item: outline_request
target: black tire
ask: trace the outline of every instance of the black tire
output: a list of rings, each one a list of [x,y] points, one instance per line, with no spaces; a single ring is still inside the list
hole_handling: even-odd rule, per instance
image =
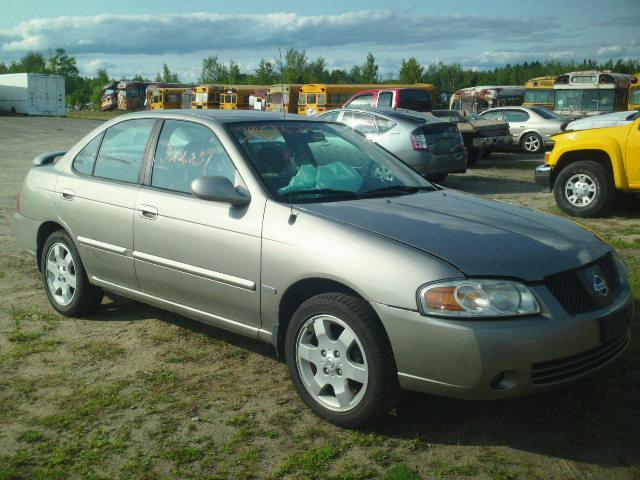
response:
[[[610,208],[615,200],[616,192],[615,186],[610,172],[602,164],[592,161],[580,161],[570,164],[559,172],[555,180],[553,188],[555,200],[557,204],[563,211],[572,216],[587,217],[598,216],[607,212]],[[576,205],[577,201],[571,201],[566,191],[568,184],[573,184],[576,175],[584,175],[588,185],[595,184],[595,194],[588,205]]]
[[[540,153],[544,151],[544,143],[542,137],[538,134],[534,132],[526,132],[522,137],[520,141],[520,145],[523,150],[528,153],[535,154]]]
[[[89,283],[88,278],[79,254],[69,234],[63,230],[57,230],[49,235],[43,247],[41,254],[41,274],[45,291],[52,307],[62,315],[71,317],[84,315],[96,310],[100,305],[104,295],[103,290]],[[76,286],[71,302],[65,305],[56,300],[48,284],[47,267],[47,258],[50,252],[51,247],[56,244],[61,244],[65,246],[72,257],[75,274]]]
[[[433,182],[438,184],[442,184],[447,178],[449,174],[441,174],[439,175],[430,175],[426,177],[429,180]]]
[[[469,166],[474,165],[482,158],[483,151],[478,149],[470,148],[468,150],[468,158],[467,163]]]
[[[290,376],[298,393],[306,405],[319,417],[338,426],[350,428],[361,426],[371,422],[381,415],[388,413],[396,404],[401,394],[394,357],[385,331],[373,309],[369,303],[359,298],[346,294],[333,292],[317,295],[304,302],[295,312],[288,326],[285,343],[286,360]],[[296,343],[299,335],[308,320],[320,314],[331,315],[340,319],[350,327],[361,344],[367,360],[367,387],[359,403],[350,410],[339,412],[325,407],[308,392],[301,378],[296,357]]]

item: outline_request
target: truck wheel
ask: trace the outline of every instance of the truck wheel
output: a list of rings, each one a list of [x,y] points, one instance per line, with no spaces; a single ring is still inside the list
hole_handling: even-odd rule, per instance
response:
[[[534,132],[524,134],[520,142],[522,149],[528,153],[538,153],[542,152],[544,148],[544,144],[541,136]]]
[[[560,171],[554,183],[554,196],[557,204],[562,210],[570,215],[584,217],[597,216],[606,212],[611,206],[615,198],[615,186],[611,174],[599,163],[592,161],[579,161],[569,165]]]
[[[77,316],[88,313],[96,309],[101,303],[103,296],[103,290],[89,283],[86,273],[79,255],[68,233],[63,230],[58,230],[49,235],[43,247],[41,261],[42,277],[46,294],[53,308],[63,315],[68,316]]]
[[[294,314],[287,330],[285,349],[289,374],[298,393],[307,406],[318,416],[336,425],[344,427],[354,427],[369,423],[395,406],[400,392],[395,361],[385,332],[370,304],[362,299],[346,294],[333,292],[317,295],[303,303]]]
[[[478,149],[470,149],[472,148],[468,149],[468,162],[467,160],[468,165],[475,165],[479,160],[482,157],[483,151]]]

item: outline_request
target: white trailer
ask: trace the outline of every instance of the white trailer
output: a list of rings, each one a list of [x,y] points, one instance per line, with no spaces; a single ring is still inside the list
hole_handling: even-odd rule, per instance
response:
[[[16,73],[0,75],[0,111],[12,111],[32,115],[39,115],[62,116],[66,114],[65,101],[65,81],[63,76],[37,73]]]

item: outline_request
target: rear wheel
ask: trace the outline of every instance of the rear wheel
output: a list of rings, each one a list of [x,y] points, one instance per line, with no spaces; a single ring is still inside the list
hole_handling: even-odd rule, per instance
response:
[[[560,171],[554,183],[554,196],[557,204],[562,210],[571,215],[584,217],[597,216],[607,212],[615,200],[615,186],[610,172],[599,163],[591,161],[579,161],[569,165]]]
[[[86,273],[79,255],[69,235],[63,230],[54,231],[47,239],[42,250],[41,264],[42,276],[46,294],[53,308],[65,316],[76,316],[89,313],[99,306],[103,297],[103,290],[89,283]]]
[[[522,148],[525,152],[530,153],[538,153],[542,152],[544,148],[544,144],[541,136],[534,132],[524,134],[520,142]]]
[[[395,406],[400,392],[394,358],[384,330],[370,304],[362,299],[342,293],[327,293],[313,297],[302,304],[295,313],[288,327],[286,339],[286,359],[291,378],[298,393],[307,406],[318,416],[339,426],[354,427],[368,423]]]

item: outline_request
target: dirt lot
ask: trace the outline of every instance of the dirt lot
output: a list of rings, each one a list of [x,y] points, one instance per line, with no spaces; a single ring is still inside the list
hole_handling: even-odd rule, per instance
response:
[[[101,312],[88,319],[68,319],[57,316],[47,303],[33,259],[19,249],[11,233],[15,196],[33,157],[40,152],[68,148],[99,123],[80,119],[0,118],[0,360],[0,478],[314,478],[351,480],[382,477],[387,479],[444,478],[516,479],[640,479],[640,345],[637,322],[632,347],[614,367],[579,385],[535,397],[496,402],[471,403],[407,393],[397,409],[369,430],[347,432],[322,422],[308,412],[295,394],[283,363],[277,360],[271,347],[144,305],[121,299],[106,299]],[[464,175],[454,175],[445,183],[450,187],[557,213],[551,196],[532,183],[532,166],[541,160],[522,155],[496,154]],[[640,293],[640,214],[635,197],[622,202],[612,217],[582,223],[607,237],[628,260],[637,297]]]

